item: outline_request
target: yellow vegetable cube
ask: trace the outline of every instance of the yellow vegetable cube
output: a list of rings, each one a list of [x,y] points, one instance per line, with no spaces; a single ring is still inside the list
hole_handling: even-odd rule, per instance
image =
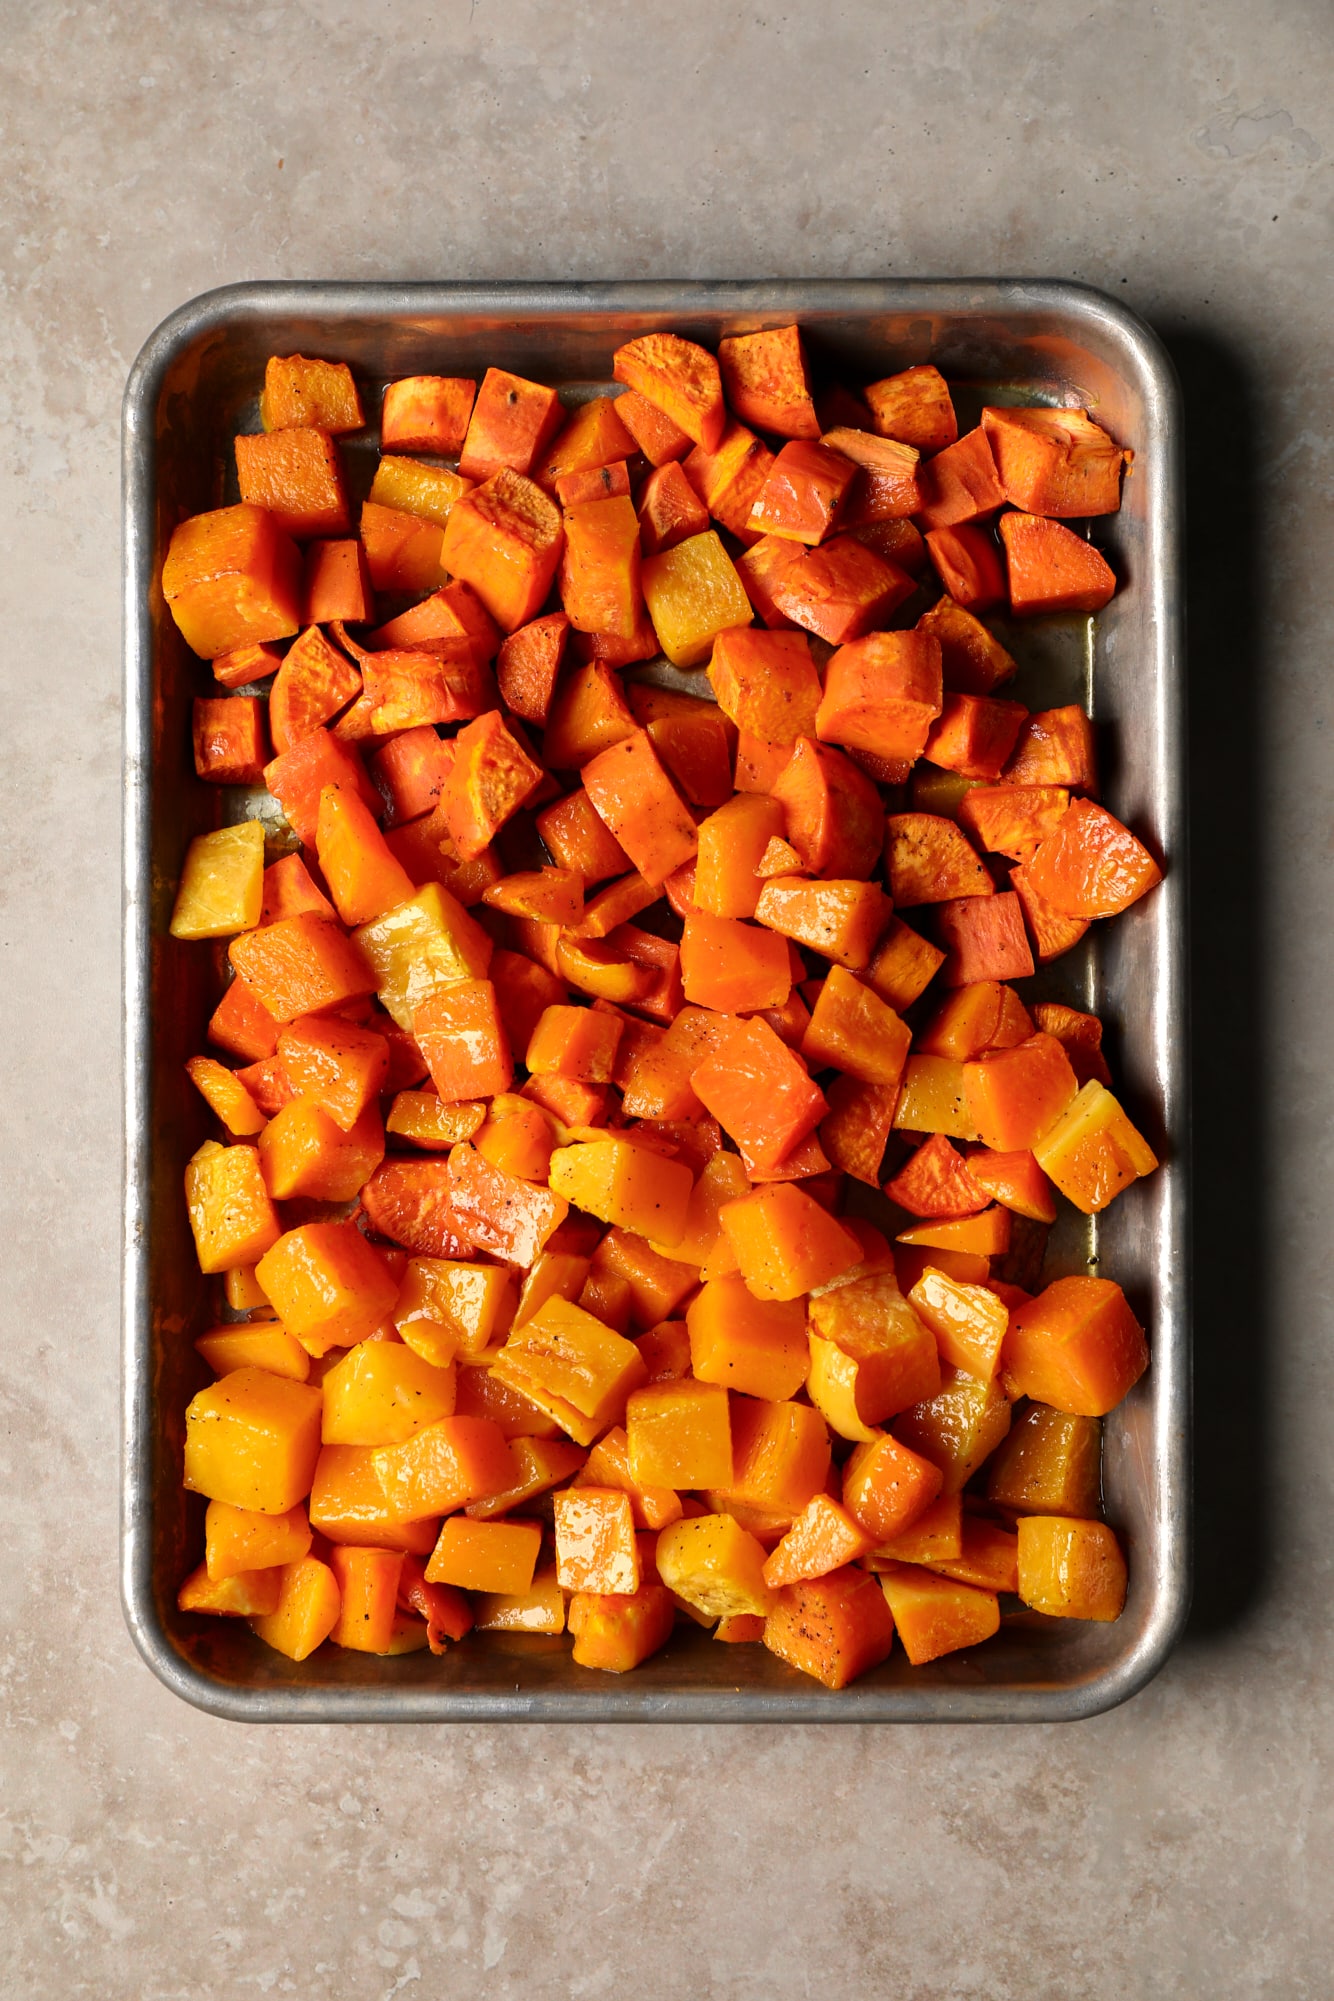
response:
[[[1085,1214],[1101,1212],[1127,1185],[1157,1168],[1157,1157],[1125,1113],[1116,1097],[1095,1079],[1089,1079],[1067,1109],[1032,1149],[1040,1165],[1058,1189]]]
[[[1018,1594],[1025,1604],[1049,1616],[1114,1621],[1123,1609],[1127,1586],[1127,1566],[1114,1532],[1104,1523],[1051,1516],[1024,1516],[1018,1522]]]
[[[180,1610],[215,1615],[250,1617],[274,1612],[279,1602],[282,1574],[278,1568],[259,1569],[232,1575],[215,1581],[210,1579],[206,1564],[201,1563],[179,1589],[177,1601]]]
[[[371,502],[429,520],[443,527],[455,503],[474,483],[453,470],[387,453],[379,459],[368,497]]]
[[[416,895],[357,928],[352,935],[358,947],[377,975],[379,999],[399,1026],[410,1033],[415,1010],[442,988],[461,979],[485,979],[494,946],[489,936],[450,892],[437,883],[427,883]]]
[[[541,1526],[534,1522],[495,1522],[471,1520],[455,1514],[444,1521],[438,1542],[426,1566],[426,1579],[464,1589],[490,1592],[519,1597],[532,1587],[541,1541]]]
[[[623,1416],[628,1395],[644,1380],[648,1370],[636,1347],[583,1309],[559,1297],[552,1297],[521,1327],[513,1329],[491,1368],[496,1380],[526,1396],[551,1417],[579,1444],[589,1445]]]
[[[195,1348],[219,1378],[244,1367],[254,1366],[301,1383],[307,1382],[310,1372],[310,1356],[280,1323],[271,1320],[266,1322],[218,1326],[195,1341]]]
[[[251,1367],[237,1370],[196,1394],[186,1411],[185,1488],[263,1514],[284,1514],[309,1493],[320,1446],[321,1390]]]
[[[753,612],[743,584],[716,531],[709,530],[686,539],[662,553],[645,559],[642,566],[642,587],[650,616],[664,653],[678,667],[694,667],[706,662],[719,632],[752,623]]]
[[[426,1360],[442,1366],[456,1354],[473,1357],[483,1354],[504,1325],[504,1317],[514,1297],[510,1275],[498,1267],[426,1257],[409,1259],[392,1317],[404,1341]]]
[[[963,1063],[951,1057],[912,1053],[905,1062],[900,1094],[893,1118],[893,1128],[913,1132],[941,1133],[953,1138],[975,1140],[978,1135],[969,1110],[964,1086]]]
[[[667,1247],[678,1243],[684,1233],[693,1180],[689,1167],[623,1139],[581,1142],[552,1152],[548,1181],[551,1190],[587,1213]]]
[[[262,1175],[258,1149],[249,1145],[224,1146],[209,1140],[198,1149],[186,1167],[185,1186],[187,1208],[201,1271],[207,1274],[220,1273],[237,1264],[255,1262],[267,1253],[282,1234],[282,1226]]]
[[[660,1578],[667,1587],[710,1619],[746,1614],[765,1616],[772,1608],[774,1595],[764,1581],[763,1567],[767,1553],[760,1541],[728,1514],[716,1514],[672,1523],[659,1534],[655,1553]]]
[[[947,1495],[960,1493],[970,1477],[1010,1430],[1011,1406],[996,1381],[984,1382],[953,1369],[946,1369],[939,1393],[896,1417],[891,1427],[894,1437],[940,1468],[943,1474],[942,1492]]]
[[[223,1500],[210,1500],[205,1516],[206,1568],[212,1583],[254,1570],[275,1569],[306,1556],[311,1546],[312,1534],[305,1506],[299,1503],[284,1514],[267,1514],[237,1507]]]
[[[322,1441],[326,1444],[377,1446],[401,1443],[429,1423],[453,1414],[455,1406],[455,1366],[435,1367],[401,1342],[367,1340],[349,1350],[323,1377]]]
[[[342,1597],[332,1569],[317,1559],[308,1557],[284,1567],[281,1573],[278,1603],[272,1613],[252,1619],[252,1628],[265,1643],[297,1662],[305,1659],[329,1636],[338,1620]]]
[[[187,852],[170,924],[172,937],[189,940],[228,937],[258,926],[263,902],[264,830],[260,820],[248,820],[193,839]]]
[[[637,1486],[693,1490],[729,1488],[734,1474],[728,1392],[719,1385],[700,1383],[689,1378],[646,1386],[634,1392],[627,1401],[626,1422],[630,1471]]]

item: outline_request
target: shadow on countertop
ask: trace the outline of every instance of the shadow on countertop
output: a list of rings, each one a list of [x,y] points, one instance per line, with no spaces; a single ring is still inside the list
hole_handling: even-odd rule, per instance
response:
[[[1264,539],[1258,460],[1258,396],[1248,363],[1210,333],[1189,330],[1162,335],[1182,382],[1185,419],[1186,656],[1189,705],[1190,987],[1192,1008],[1195,1584],[1185,1641],[1207,1642],[1243,1624],[1263,1597],[1273,1544],[1271,1386],[1274,1332],[1269,1323],[1265,1219],[1268,1170],[1263,1106],[1270,1049],[1263,997],[1264,883],[1268,867],[1262,773],[1264,658],[1260,563]]]

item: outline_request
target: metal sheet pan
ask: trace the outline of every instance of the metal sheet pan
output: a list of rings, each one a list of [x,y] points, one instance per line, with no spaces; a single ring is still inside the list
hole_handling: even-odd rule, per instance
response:
[[[1127,1698],[1161,1666],[1182,1624],[1189,1594],[1189,1299],[1184,680],[1181,589],[1180,410],[1172,368],[1152,334],[1124,308],[1094,290],[1042,280],[861,281],[510,285],[259,283],[210,292],[171,315],[146,343],[128,382],[124,410],[126,1131],[123,1452],[123,1596],[129,1626],[146,1662],[180,1696],[218,1715],[248,1721],[1049,1721],[1090,1716]],[[641,331],[667,326],[704,342],[798,319],[817,351],[865,381],[930,357],[968,397],[1084,403],[1137,454],[1120,513],[1097,524],[1097,538],[1127,582],[1095,626],[1058,620],[1020,634],[1020,695],[1034,704],[1089,698],[1098,724],[1107,802],[1169,858],[1165,886],[1053,971],[1053,987],[1109,1019],[1127,1099],[1164,1157],[1163,1168],[1057,1251],[1065,1269],[1100,1268],[1123,1284],[1151,1334],[1152,1369],[1104,1428],[1106,1512],[1128,1543],[1131,1584],[1125,1614],[1112,1626],[1019,1618],[985,1647],[914,1671],[901,1653],[845,1691],[831,1694],[756,1648],[722,1646],[690,1627],[635,1673],[620,1678],[575,1668],[564,1642],[477,1635],[438,1661],[426,1653],[385,1661],[327,1648],[299,1666],[263,1647],[242,1623],[179,1615],[174,1594],[199,1549],[202,1504],[180,1488],[184,1405],[205,1377],[191,1340],[210,1315],[183,1212],[181,1170],[207,1125],[180,1066],[199,1047],[215,987],[208,954],[166,935],[174,887],[187,840],[224,817],[226,802],[194,779],[188,752],[190,698],[212,685],[167,616],[158,582],[165,543],[177,518],[226,501],[233,431],[255,428],[255,396],[269,352],[341,357],[372,383],[413,371],[475,375],[495,363],[587,396],[609,380],[613,348]]]

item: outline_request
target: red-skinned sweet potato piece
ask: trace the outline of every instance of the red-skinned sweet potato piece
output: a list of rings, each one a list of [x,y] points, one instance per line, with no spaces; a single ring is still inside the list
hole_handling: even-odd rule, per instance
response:
[[[953,1219],[975,1215],[988,1206],[992,1196],[972,1179],[967,1162],[942,1133],[929,1136],[884,1188],[885,1196],[913,1215],[925,1218]]]
[[[625,343],[613,356],[613,377],[652,404],[707,452],[717,450],[727,419],[718,361],[706,350],[674,333],[654,332]]]
[[[1013,892],[1003,892],[986,899],[973,897],[944,901],[938,906],[936,918],[939,940],[948,950],[941,976],[944,986],[959,987],[983,980],[1005,980],[1027,977],[1034,969],[1019,899]]]

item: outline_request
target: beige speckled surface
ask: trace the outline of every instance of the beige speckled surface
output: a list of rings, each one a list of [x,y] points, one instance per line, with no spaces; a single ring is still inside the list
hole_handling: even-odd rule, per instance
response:
[[[1,941],[6,969],[5,1331],[0,1356],[0,1888],[0,1992],[118,2001],[264,1994],[642,1997],[649,2001],[891,1995],[898,2001],[1041,2001],[1146,1995],[1324,1997],[1331,1990],[1329,1560],[1331,960],[1334,848],[1329,324],[1334,80],[1325,10],[1304,0],[1151,7],[1134,0],[790,7],[517,4],[498,1],[10,5],[0,68],[0,610],[6,642]],[[193,1714],[158,1686],[131,1649],[115,1595],[118,1168],[118,402],[140,341],[176,303],[239,277],[839,275],[880,271],[1076,275],[1116,292],[1160,327],[1183,365],[1191,420],[1200,1116],[1201,1585],[1194,1631],[1157,1683],[1120,1712],[1078,1727],[1021,1730],[248,1730]]]

